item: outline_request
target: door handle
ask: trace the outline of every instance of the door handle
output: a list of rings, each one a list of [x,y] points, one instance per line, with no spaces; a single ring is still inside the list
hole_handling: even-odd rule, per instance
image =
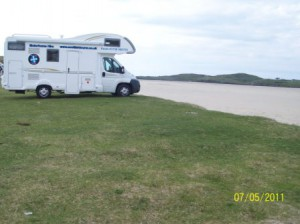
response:
[[[70,68],[68,68],[68,73],[70,73]]]
[[[102,74],[102,77],[106,77],[104,76],[106,75],[104,71]]]

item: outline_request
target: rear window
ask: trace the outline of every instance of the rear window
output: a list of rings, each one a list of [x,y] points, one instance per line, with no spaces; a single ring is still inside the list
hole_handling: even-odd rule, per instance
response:
[[[25,51],[25,42],[8,42],[8,50],[14,50],[21,51]]]

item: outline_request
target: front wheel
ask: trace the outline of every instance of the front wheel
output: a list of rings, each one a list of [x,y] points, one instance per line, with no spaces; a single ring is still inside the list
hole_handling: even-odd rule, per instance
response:
[[[127,84],[120,84],[117,89],[116,94],[119,96],[125,97],[130,95],[131,93],[131,87]]]
[[[44,98],[42,99],[49,98],[51,95],[51,87],[46,85],[41,85],[43,86],[38,86],[36,90],[36,93],[39,98]]]

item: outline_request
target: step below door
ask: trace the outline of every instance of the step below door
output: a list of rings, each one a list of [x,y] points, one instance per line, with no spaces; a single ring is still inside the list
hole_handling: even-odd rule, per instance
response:
[[[95,91],[95,80],[94,76],[90,75],[82,75],[81,78],[81,87],[80,91]]]

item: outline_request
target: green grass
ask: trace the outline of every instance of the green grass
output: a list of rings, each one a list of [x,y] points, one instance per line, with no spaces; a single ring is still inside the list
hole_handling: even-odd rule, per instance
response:
[[[264,118],[239,116],[209,111],[190,105],[137,95],[126,98],[121,98],[98,94],[75,96],[55,95],[51,99],[43,100],[37,99],[33,93],[18,96],[0,89],[0,223],[273,223],[296,223],[300,218],[300,154],[300,127],[281,124]],[[284,202],[234,202],[233,197],[236,192],[253,193],[284,193]],[[26,216],[24,212],[33,212]]]

